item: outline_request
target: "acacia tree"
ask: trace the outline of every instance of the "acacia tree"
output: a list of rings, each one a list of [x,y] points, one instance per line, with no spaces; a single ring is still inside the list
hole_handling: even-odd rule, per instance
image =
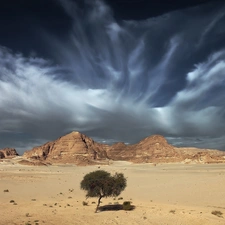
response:
[[[115,197],[119,195],[126,187],[127,183],[126,179],[122,173],[117,173],[113,176],[109,173],[103,170],[96,170],[98,171],[91,172],[85,175],[83,179],[80,184],[80,188],[83,190],[87,191],[86,197],[98,197],[98,203],[95,212],[97,212],[102,198],[105,197]]]

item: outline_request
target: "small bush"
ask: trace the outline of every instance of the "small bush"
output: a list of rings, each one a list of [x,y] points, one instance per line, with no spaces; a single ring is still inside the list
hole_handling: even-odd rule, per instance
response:
[[[5,190],[3,191],[5,192],[9,192],[9,190],[7,189]]]
[[[14,200],[10,200],[10,203],[15,203],[15,201]]]
[[[175,214],[175,210],[171,210],[168,212]]]
[[[219,217],[224,217],[222,215],[224,214],[220,211],[216,210],[214,211],[212,211],[211,214],[212,214]]]
[[[130,201],[126,201],[124,202],[123,203],[123,210],[131,210],[132,209],[131,202]]]
[[[88,206],[88,202],[84,201],[82,202],[83,206]]]

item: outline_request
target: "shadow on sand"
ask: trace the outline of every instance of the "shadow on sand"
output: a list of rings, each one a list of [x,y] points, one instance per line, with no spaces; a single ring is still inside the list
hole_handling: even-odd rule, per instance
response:
[[[130,205],[129,209],[124,209],[124,206],[121,204],[112,204],[114,205],[110,204],[112,205],[107,205],[101,206],[97,209],[100,211],[116,211],[123,210],[130,211],[135,209],[135,206],[134,205]]]

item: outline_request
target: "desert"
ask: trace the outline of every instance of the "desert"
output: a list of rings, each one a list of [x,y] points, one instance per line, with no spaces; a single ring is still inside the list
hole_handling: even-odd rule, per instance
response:
[[[135,144],[129,145],[122,143],[117,143],[110,145],[99,143],[79,132],[73,131],[53,141],[48,142],[27,151],[20,157],[15,149],[9,148],[1,149],[0,170],[1,225],[13,224],[17,225],[66,224],[141,224],[164,225],[194,225],[201,224],[210,225],[225,224],[223,216],[225,209],[224,201],[225,197],[224,187],[225,183],[225,152],[216,150],[191,148],[178,148],[168,143],[164,136],[156,135],[147,137]],[[123,173],[127,180],[127,187],[118,197],[101,198],[101,206],[107,210],[95,212],[97,198],[86,198],[86,193],[79,187],[84,175],[97,170],[103,170],[112,174],[117,173]],[[116,207],[107,207],[120,205],[129,201],[132,205],[132,210],[120,210]]]
[[[32,166],[22,165],[18,163],[23,157],[17,156],[11,159],[2,159],[0,163],[0,198],[1,216],[0,225],[14,224],[16,225],[41,224],[48,224],[52,225],[65,224],[135,224],[168,225],[196,225],[201,224],[210,225],[225,224],[223,216],[225,209],[224,201],[225,197],[224,187],[225,183],[225,164],[173,163],[163,163],[155,164],[151,163],[139,164],[123,161],[113,161],[108,165],[99,165],[79,166],[72,164],[59,164],[40,166]],[[135,207],[133,211],[105,211],[94,213],[97,199],[93,198],[86,199],[84,191],[80,190],[80,182],[86,173],[101,169],[111,173],[118,172],[122,172],[127,179],[127,187],[118,198],[103,198],[101,205],[115,204],[130,200]],[[83,205],[84,201],[88,205]]]

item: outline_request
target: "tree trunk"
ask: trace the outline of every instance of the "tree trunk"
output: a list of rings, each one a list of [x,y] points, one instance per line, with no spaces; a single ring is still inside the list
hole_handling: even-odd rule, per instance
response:
[[[101,198],[104,196],[100,195],[98,201],[97,207],[96,208],[95,213],[97,213],[97,211],[98,211],[101,200]]]

